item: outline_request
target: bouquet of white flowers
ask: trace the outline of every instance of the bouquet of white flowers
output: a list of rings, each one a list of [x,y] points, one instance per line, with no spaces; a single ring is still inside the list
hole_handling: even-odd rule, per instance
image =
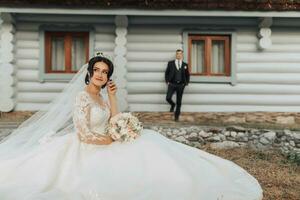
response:
[[[113,140],[118,141],[124,142],[131,141],[140,136],[141,132],[143,128],[142,124],[138,119],[138,118],[134,116],[130,113],[118,113],[118,114],[114,116],[110,119],[109,124],[107,128],[107,132],[109,136],[111,136]]]

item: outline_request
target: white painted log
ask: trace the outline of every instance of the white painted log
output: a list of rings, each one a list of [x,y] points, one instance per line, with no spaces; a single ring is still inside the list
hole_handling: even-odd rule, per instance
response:
[[[36,70],[23,70],[19,69],[17,73],[17,77],[19,81],[28,81],[30,82],[39,81],[39,72]]]
[[[267,37],[264,37],[259,40],[259,45],[260,49],[269,49],[272,45],[272,40],[271,39]]]
[[[239,33],[237,33],[237,35],[236,39],[237,43],[256,43],[258,40],[257,36],[256,38],[256,34],[254,31],[253,35],[239,35]]]
[[[186,88],[185,86],[184,94],[242,94],[269,94],[278,95],[283,94],[281,95],[291,94],[300,95],[300,85],[293,85],[271,84],[238,84],[234,86],[227,84],[220,84],[198,83],[190,83]],[[167,85],[163,82],[129,82],[127,85],[127,89],[129,94],[166,94],[167,89]]]
[[[115,47],[115,43],[113,42],[97,41],[95,41],[95,48],[98,49],[102,49],[104,51],[113,51]]]
[[[11,30],[4,30],[6,29],[3,29],[7,27],[2,27],[2,31],[3,33],[1,35],[1,40],[6,42],[7,41],[12,41],[13,39],[13,34],[9,31]]]
[[[300,62],[300,53],[292,53],[274,52],[271,53],[267,52],[260,52],[258,53],[237,53],[236,56],[237,62],[279,62]]]
[[[7,62],[0,64],[0,70],[3,75],[5,74],[6,75],[11,75],[15,72],[15,68],[14,67],[11,63],[5,63]]]
[[[237,67],[238,73],[300,73],[300,70],[299,63],[275,63],[269,62],[271,63],[237,63]]]
[[[3,87],[9,87],[13,85],[14,85],[15,81],[13,76],[4,74],[0,75],[0,86]]]
[[[274,44],[293,44],[298,43],[299,45],[300,41],[300,37],[298,36],[294,36],[282,35],[278,36],[280,35],[272,35],[271,38]]]
[[[19,22],[16,24],[17,26],[18,31],[22,30],[23,31],[30,31],[35,32],[33,31],[38,31],[40,23],[30,22]]]
[[[16,111],[32,111],[45,110],[48,104],[46,103],[28,103],[18,102],[15,108]]]
[[[270,37],[272,32],[270,28],[261,28],[260,30],[259,28],[258,36],[261,37]]]
[[[40,53],[39,49],[17,49],[16,54],[17,59],[39,59],[39,53]]]
[[[3,63],[7,63],[14,62],[14,55],[12,53],[8,52],[6,53],[2,53],[1,56],[1,62]]]
[[[259,27],[262,27],[260,28],[265,27],[270,27],[273,23],[273,18],[271,17],[262,17],[264,18],[260,18]]]
[[[127,27],[128,25],[128,17],[124,15],[118,15],[116,16],[114,21],[116,26],[119,27]]]
[[[0,111],[4,112],[8,112],[12,110],[13,110],[14,106],[15,106],[15,102],[14,100],[9,98],[10,99],[4,98],[0,98]]]
[[[250,83],[257,84],[261,83],[278,84],[278,83],[283,84],[300,84],[300,74],[291,73],[293,74],[286,73],[284,74],[274,73],[276,74],[262,73],[259,74],[255,73],[244,73],[242,74],[237,74],[237,77],[238,83]]]
[[[127,39],[125,37],[121,36],[120,37],[116,37],[115,40],[115,44],[118,45],[124,46],[127,42]]]
[[[38,70],[39,68],[39,60],[35,59],[17,59],[16,64],[17,65],[19,69],[33,69]]]
[[[185,28],[183,27],[171,25],[167,26],[163,25],[146,25],[140,24],[142,25],[129,26],[128,30],[128,34],[160,34],[164,35],[166,34],[171,35],[171,34],[175,35],[179,35],[183,33],[182,32],[180,28]]]
[[[124,46],[116,46],[114,50],[114,54],[116,55],[125,56],[125,55],[127,52],[127,48]]]
[[[266,52],[289,52],[293,53],[299,51],[300,51],[300,45],[296,43],[294,44],[274,44],[272,41],[272,46],[266,50],[268,51]],[[257,52],[258,47],[257,44],[242,43],[238,43],[237,46],[236,50],[239,52]]]
[[[142,61],[138,62],[128,62],[126,66],[127,70],[130,72],[163,72],[165,71],[167,66],[167,62],[145,62]]]
[[[28,40],[18,40],[16,43],[16,48],[18,49],[20,48],[25,49],[38,49],[39,47],[39,43],[38,41]]]
[[[116,35],[121,36],[126,36],[128,31],[127,30],[126,26],[125,28],[123,27],[117,27],[115,30]]]
[[[170,52],[174,52],[174,55],[177,49],[182,48],[182,44],[180,43],[168,43],[167,45],[162,43],[146,43],[140,42],[142,43],[128,43],[127,46],[128,51],[148,51],[153,52],[157,51],[161,52],[163,51]]]
[[[38,41],[39,39],[39,32],[37,31],[24,31],[20,30],[16,32],[16,39],[19,40],[33,40]]]
[[[13,50],[14,46],[14,39],[12,33],[4,33],[3,35],[2,33],[1,46],[3,48],[2,51],[4,53],[11,52]],[[2,37],[5,35],[10,36],[8,37]]]
[[[162,35],[144,34],[146,35],[133,34],[129,34],[127,37],[129,43],[132,42],[143,42],[147,43],[147,42],[151,43],[156,42],[169,43],[167,42],[174,43],[180,43],[182,40],[182,36],[180,35],[171,35],[173,34],[167,35],[169,34]]]
[[[19,82],[17,89],[18,89],[18,92],[46,92],[44,93],[53,92],[61,92],[66,85],[66,83],[54,82],[46,82],[42,83],[36,82]]]
[[[52,101],[59,93],[49,93],[31,92],[18,92],[18,97],[17,95],[18,102],[36,103],[48,103]]]
[[[164,73],[160,73],[150,72],[145,73],[141,72],[142,73],[137,72],[135,73],[127,73],[126,77],[129,82],[144,82],[142,81],[151,82],[163,82],[164,80]]]
[[[256,112],[260,111],[269,112],[300,112],[300,107],[298,106],[264,106],[266,105],[261,106],[249,105],[251,106],[245,105],[233,105],[235,106],[227,105],[182,105],[181,110],[183,112]],[[129,107],[129,111],[143,111],[162,112],[162,111],[167,112],[170,108],[170,106],[165,104],[130,104]]]
[[[15,90],[13,86],[5,85],[3,85],[1,84],[0,94],[4,94],[6,95],[2,95],[0,96],[5,96],[4,98],[13,98],[13,97],[15,94]],[[2,98],[4,97],[0,97]]]
[[[174,58],[174,52],[128,52],[127,55],[127,59],[130,61],[151,61],[149,62],[158,61],[165,61],[165,62]]]
[[[108,24],[103,24],[99,25],[95,24],[94,26],[96,33],[96,34],[101,33],[110,33],[108,34],[114,33],[115,29],[115,26],[111,24],[112,25]]]
[[[95,36],[95,41],[101,41],[108,42],[110,41],[114,43],[115,37],[115,36],[112,32],[112,34],[96,33]]]
[[[236,94],[238,95],[230,94],[185,94],[183,97],[183,104],[194,105],[263,105],[286,106],[300,106],[300,95],[283,95],[285,96],[279,95],[244,95]],[[137,103],[142,104],[140,103],[151,104],[161,104],[165,102],[166,95],[162,94],[137,94],[133,95],[129,94],[128,97],[128,102],[133,103]]]

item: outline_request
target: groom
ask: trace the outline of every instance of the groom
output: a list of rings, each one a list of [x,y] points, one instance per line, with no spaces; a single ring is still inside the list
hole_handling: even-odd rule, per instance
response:
[[[178,121],[180,113],[182,98],[183,93],[185,86],[189,84],[190,75],[189,74],[188,67],[187,63],[183,62],[183,50],[179,49],[177,50],[176,51],[176,59],[168,62],[167,68],[165,72],[165,80],[168,87],[166,98],[167,102],[171,105],[170,112],[174,112],[175,104],[172,100],[172,96],[176,91],[176,106],[175,117],[175,121]]]

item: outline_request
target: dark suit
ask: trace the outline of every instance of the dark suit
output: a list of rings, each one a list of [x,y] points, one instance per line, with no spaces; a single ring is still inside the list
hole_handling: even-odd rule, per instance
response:
[[[167,68],[165,72],[165,80],[167,84],[168,82],[168,89],[166,97],[166,101],[174,108],[175,104],[172,100],[172,96],[176,91],[176,103],[175,120],[178,120],[180,113],[182,98],[183,93],[185,86],[189,84],[190,77],[187,63],[186,63],[182,61],[182,63],[179,70],[177,68],[175,62],[175,60],[171,61],[169,61],[168,64]]]

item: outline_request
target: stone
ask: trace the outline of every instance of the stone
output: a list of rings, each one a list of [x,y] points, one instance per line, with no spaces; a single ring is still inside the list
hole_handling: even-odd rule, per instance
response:
[[[274,132],[268,132],[266,133],[265,133],[261,136],[263,137],[270,141],[271,142],[273,142],[274,141],[276,137],[276,133]]]
[[[230,131],[225,131],[224,135],[226,136],[230,136]]]
[[[235,138],[237,135],[238,134],[234,131],[231,131],[230,133],[231,137]]]
[[[200,149],[202,146],[203,145],[199,142],[191,142],[191,144],[192,146]]]
[[[243,132],[247,131],[246,130],[244,127],[238,126],[230,126],[225,129],[228,131]]]
[[[237,143],[232,141],[222,141],[224,142],[211,143],[210,146],[211,148],[216,149],[228,149],[235,148],[241,146]]]
[[[294,139],[296,143],[300,143],[300,133],[298,132],[294,132],[292,135],[292,136]]]
[[[268,141],[265,137],[261,137],[259,141],[261,143],[265,145],[268,145],[270,143],[269,140]]]
[[[240,138],[245,137],[245,133],[241,132],[238,132],[237,134],[237,138],[238,137]]]
[[[180,137],[176,137],[176,140],[179,142],[183,143],[187,142],[186,138],[182,136],[178,136]]]
[[[213,134],[210,132],[206,132],[202,130],[202,131],[199,132],[199,136],[203,137],[201,138],[206,138],[211,136]]]
[[[294,141],[290,141],[289,144],[294,147],[295,147],[295,142]]]
[[[221,140],[220,136],[216,135],[218,136],[213,136],[207,139],[207,141],[213,142],[217,142],[221,141]]]

